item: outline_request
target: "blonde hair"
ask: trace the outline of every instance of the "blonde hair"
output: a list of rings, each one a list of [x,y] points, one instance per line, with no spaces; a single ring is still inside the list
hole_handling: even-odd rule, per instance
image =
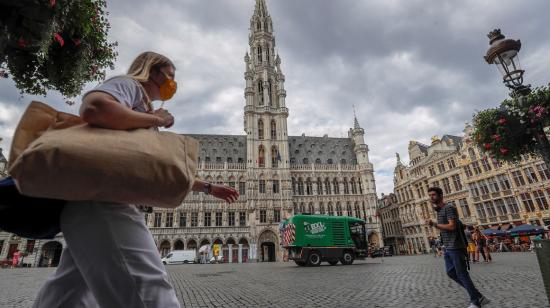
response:
[[[127,72],[127,76],[139,82],[145,82],[149,80],[149,76],[152,70],[158,70],[163,67],[167,66],[171,66],[175,71],[175,66],[171,60],[165,56],[151,51],[147,51],[142,53],[135,58],[129,68]],[[151,101],[144,88],[140,85],[147,99],[146,105],[152,112],[153,108]]]

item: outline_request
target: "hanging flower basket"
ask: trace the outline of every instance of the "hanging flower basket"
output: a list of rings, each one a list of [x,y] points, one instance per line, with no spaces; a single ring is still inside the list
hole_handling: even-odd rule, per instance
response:
[[[105,69],[113,67],[117,54],[114,49],[117,44],[107,42],[107,34],[110,27],[106,17],[105,0],[84,0],[80,1],[62,0],[32,0],[4,1],[0,0],[0,25],[4,31],[0,35],[0,70],[12,77],[19,89],[24,93],[45,95],[47,90],[57,90],[67,97],[73,97],[80,93],[84,84],[91,81],[105,79]]]
[[[478,112],[474,117],[474,129],[472,136],[475,143],[481,150],[497,160],[512,162],[517,162],[522,159],[522,155],[533,154],[538,155],[536,134],[542,133],[541,127],[546,127],[550,125],[550,87],[541,87],[535,89],[527,96],[508,99],[502,102],[500,108],[496,109],[490,109]]]

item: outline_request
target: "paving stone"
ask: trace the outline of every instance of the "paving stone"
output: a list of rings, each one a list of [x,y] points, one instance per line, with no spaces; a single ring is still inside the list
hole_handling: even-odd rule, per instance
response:
[[[335,266],[323,265],[317,268],[297,267],[293,262],[283,263],[266,263],[199,265],[168,265],[167,269],[182,307],[401,307],[468,307],[468,294],[445,275],[443,258],[435,258],[431,255],[390,257],[356,262],[350,266]],[[531,253],[502,253],[493,255],[494,263],[471,264],[471,275],[475,284],[493,302],[486,307],[522,307],[529,308],[549,307],[536,257]],[[48,268],[0,269],[0,307],[31,307],[40,286],[54,269]]]

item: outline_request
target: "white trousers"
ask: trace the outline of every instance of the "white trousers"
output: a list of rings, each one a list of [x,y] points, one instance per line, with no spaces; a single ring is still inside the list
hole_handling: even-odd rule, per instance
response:
[[[174,291],[168,280],[167,274],[153,239],[145,223],[143,213],[132,205],[97,202],[70,202],[65,207],[61,215],[61,227],[67,246],[63,251],[58,267],[41,288],[34,303],[34,308],[75,307],[100,307],[104,308],[125,307],[139,308],[146,307],[180,307]]]

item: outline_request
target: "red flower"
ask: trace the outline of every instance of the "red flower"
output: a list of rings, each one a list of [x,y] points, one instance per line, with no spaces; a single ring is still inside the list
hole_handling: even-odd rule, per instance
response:
[[[60,45],[61,46],[65,45],[64,44],[64,41],[60,34],[56,33],[54,36],[54,38]]]
[[[26,42],[21,36],[18,41],[18,43],[19,47],[24,48],[26,47]]]
[[[51,7],[54,7],[56,3],[56,0],[50,0],[50,3]]]
[[[506,123],[506,119],[504,118],[502,118],[498,120],[498,124],[502,125]]]
[[[497,134],[495,134],[491,137],[497,141],[500,141],[501,140],[501,136]]]
[[[485,146],[486,151],[487,150],[491,149],[491,144],[489,143],[485,143],[484,148]]]
[[[501,148],[500,151],[501,154],[506,155],[507,154],[509,150],[506,148]]]

